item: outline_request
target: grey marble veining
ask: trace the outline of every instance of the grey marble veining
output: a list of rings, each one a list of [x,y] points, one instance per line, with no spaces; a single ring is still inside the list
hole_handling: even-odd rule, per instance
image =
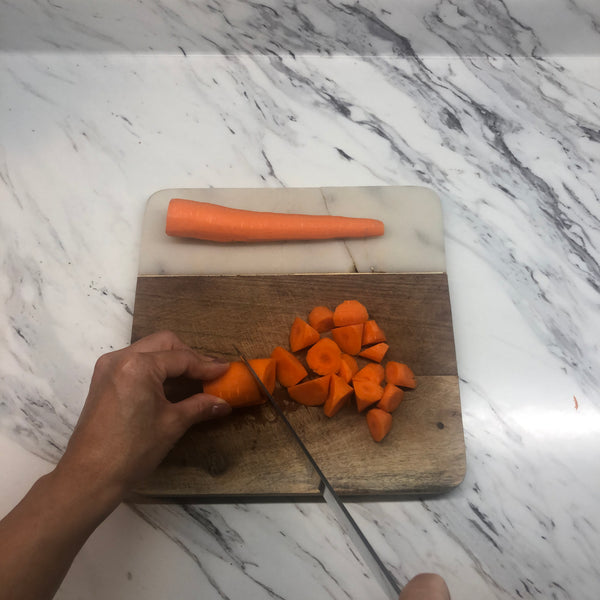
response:
[[[468,464],[466,482],[446,497],[350,506],[389,568],[403,581],[419,570],[436,570],[446,577],[455,597],[595,599],[600,549],[599,372],[598,334],[600,330],[599,251],[600,69],[598,59],[257,56],[156,56],[43,54],[0,56],[0,332],[0,435],[35,455],[53,461],[60,457],[85,396],[93,363],[99,354],[128,343],[142,219],[147,197],[166,187],[284,187],[390,185],[427,185],[442,198]],[[379,598],[380,593],[323,505],[136,507],[147,528],[142,535],[137,514],[121,510],[92,541],[58,598],[80,597],[87,581],[102,579],[96,594],[118,594],[108,581],[113,553],[125,552],[121,561],[132,577],[124,597],[160,597],[287,598]],[[17,478],[9,454],[0,455],[3,477]]]

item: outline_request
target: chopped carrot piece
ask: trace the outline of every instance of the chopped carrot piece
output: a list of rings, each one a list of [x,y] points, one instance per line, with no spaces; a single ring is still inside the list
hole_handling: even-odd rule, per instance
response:
[[[377,408],[384,410],[390,413],[394,412],[403,400],[404,390],[391,383],[387,383],[384,390],[381,400],[377,404]]]
[[[312,327],[302,319],[300,317],[296,317],[291,327],[289,336],[290,348],[292,352],[298,351],[314,344],[320,339],[320,334]]]
[[[353,388],[345,381],[340,377],[336,375],[332,375],[331,378],[328,396],[325,402],[324,409],[324,414],[329,417],[334,416],[346,403],[353,393]]]
[[[417,385],[414,374],[410,368],[405,364],[394,361],[388,361],[385,367],[385,377],[387,381],[401,387],[414,389]]]
[[[287,388],[288,393],[293,399],[301,404],[308,406],[318,406],[324,404],[328,395],[331,375],[327,375],[322,377],[304,382]]]
[[[353,377],[359,370],[358,364],[355,358],[352,356],[346,353],[342,353],[341,358],[343,361],[347,363],[350,368]]]
[[[314,329],[320,333],[326,332],[332,329],[334,325],[333,320],[333,311],[327,307],[323,306],[317,306],[308,314],[308,322]]]
[[[361,369],[354,375],[353,379],[367,379],[373,381],[379,385],[384,381],[385,375],[385,370],[383,366],[377,363],[370,363]]]
[[[386,337],[384,333],[378,325],[375,320],[369,320],[365,322],[363,332],[362,345],[365,346],[387,341]]]
[[[362,335],[363,323],[358,324],[336,327],[331,331],[331,335],[342,351],[350,355],[355,355],[360,352],[362,344]]]
[[[367,412],[366,419],[372,438],[377,442],[382,441],[389,432],[392,424],[392,414],[377,408],[373,408]]]
[[[383,394],[383,387],[372,380],[368,379],[357,379],[355,378],[352,380],[355,394],[357,407],[358,411],[361,412],[381,399]]]
[[[363,358],[367,358],[376,362],[381,363],[383,359],[389,348],[388,344],[384,342],[379,343],[364,349],[357,354]]]
[[[356,300],[345,300],[335,308],[333,318],[335,327],[339,327],[367,322],[368,318],[368,313],[366,308],[363,304]]]
[[[271,356],[276,362],[276,378],[282,386],[287,387],[297,384],[309,374],[298,358],[281,346],[278,346],[272,351]]]
[[[339,368],[341,360],[341,351],[336,342],[328,338],[322,338],[312,346],[308,350],[306,357],[307,364],[314,372],[320,375],[325,375],[335,373]]]
[[[340,360],[340,366],[336,374],[342,378],[346,383],[350,382],[353,376],[352,370],[348,363],[344,360]]]
[[[253,376],[245,364],[240,361],[230,362],[230,368],[220,377],[203,383],[203,389],[205,393],[217,396],[228,402],[232,407],[250,406],[266,402],[266,398],[262,395],[261,390]],[[274,360],[269,359],[251,359],[249,363],[270,392],[273,392],[275,384],[276,364]]]

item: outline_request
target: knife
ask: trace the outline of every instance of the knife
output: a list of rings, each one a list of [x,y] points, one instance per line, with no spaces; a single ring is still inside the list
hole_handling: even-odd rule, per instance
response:
[[[320,480],[319,491],[344,531],[352,541],[362,558],[373,574],[375,578],[388,597],[392,600],[398,600],[401,590],[397,582],[381,560],[321,470],[311,454],[280,407],[241,351],[236,347],[236,351],[256,381],[263,394],[270,402],[280,419],[288,429],[318,476]]]

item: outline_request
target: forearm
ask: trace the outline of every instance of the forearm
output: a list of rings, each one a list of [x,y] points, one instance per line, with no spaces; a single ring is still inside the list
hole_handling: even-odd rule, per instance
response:
[[[91,533],[119,504],[121,494],[115,489],[103,489],[101,482],[85,475],[68,470],[59,465],[55,470],[39,479],[23,499],[0,523],[0,600],[43,600],[52,598],[60,585],[74,558]]]

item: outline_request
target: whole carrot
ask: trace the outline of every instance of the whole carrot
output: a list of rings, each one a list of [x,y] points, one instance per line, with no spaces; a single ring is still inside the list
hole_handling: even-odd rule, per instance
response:
[[[264,212],[230,208],[214,204],[183,199],[172,199],[167,207],[166,232],[168,236],[185,237],[217,242],[253,242],[350,238],[360,238],[384,235],[384,223],[375,219],[325,215],[312,215]]]

